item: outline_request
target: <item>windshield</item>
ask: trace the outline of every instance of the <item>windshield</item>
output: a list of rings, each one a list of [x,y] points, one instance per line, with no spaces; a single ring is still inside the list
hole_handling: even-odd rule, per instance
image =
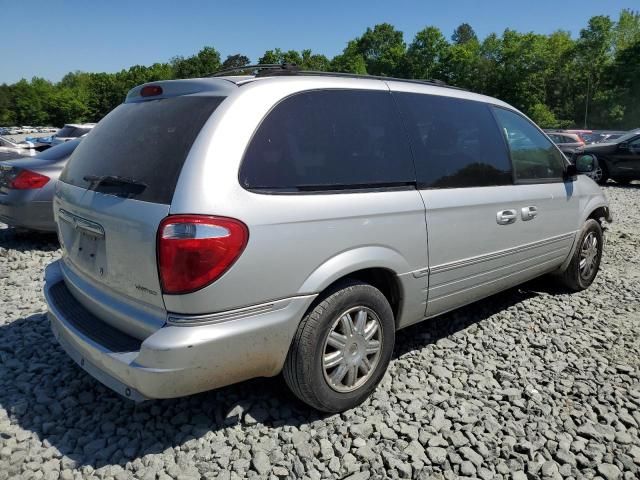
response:
[[[61,181],[87,189],[91,188],[93,177],[119,177],[146,184],[146,188],[134,196],[138,200],[167,204],[171,202],[180,172],[193,143],[204,124],[224,98],[207,96],[183,96],[142,102],[122,104],[106,116],[81,143],[71,157],[60,177]]]

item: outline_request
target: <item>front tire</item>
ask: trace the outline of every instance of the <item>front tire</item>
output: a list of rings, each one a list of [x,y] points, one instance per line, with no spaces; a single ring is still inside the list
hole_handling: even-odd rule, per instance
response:
[[[600,185],[605,185],[609,178],[609,174],[608,170],[604,161],[600,162],[600,161],[596,159],[596,163],[595,168],[589,175],[590,177]]]
[[[590,286],[598,273],[603,249],[603,236],[602,229],[599,223],[593,219],[589,219],[585,224],[578,240],[577,246],[572,258],[567,268],[560,276],[560,282],[569,289],[576,292],[584,290]]]
[[[283,373],[287,385],[300,400],[321,411],[333,413],[345,411],[362,403],[373,391],[384,375],[392,355],[395,338],[395,324],[393,312],[386,297],[372,285],[355,281],[347,281],[337,286],[329,292],[305,315],[295,335],[284,366]]]

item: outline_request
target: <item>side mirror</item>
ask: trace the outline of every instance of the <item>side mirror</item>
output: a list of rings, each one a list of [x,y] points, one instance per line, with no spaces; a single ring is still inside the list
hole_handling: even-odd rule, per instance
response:
[[[574,164],[570,164],[566,166],[565,173],[565,178],[568,179],[575,179],[578,173],[576,166]]]
[[[590,173],[594,171],[596,167],[596,159],[594,155],[584,154],[577,157],[575,162],[575,166],[577,173]]]

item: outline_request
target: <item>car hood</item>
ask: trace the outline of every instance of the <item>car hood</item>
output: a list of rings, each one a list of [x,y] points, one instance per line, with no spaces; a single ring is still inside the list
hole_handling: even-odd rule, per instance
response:
[[[586,145],[581,151],[585,153],[603,154],[612,153],[616,151],[618,144],[616,143],[602,143],[596,144]]]

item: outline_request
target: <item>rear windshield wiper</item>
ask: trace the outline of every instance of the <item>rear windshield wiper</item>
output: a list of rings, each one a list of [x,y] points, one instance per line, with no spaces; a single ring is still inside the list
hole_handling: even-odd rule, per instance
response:
[[[125,196],[129,197],[137,195],[143,192],[149,185],[145,183],[131,178],[113,175],[106,175],[102,176],[92,175],[87,175],[82,178],[89,183],[89,189],[100,192],[120,196]]]

